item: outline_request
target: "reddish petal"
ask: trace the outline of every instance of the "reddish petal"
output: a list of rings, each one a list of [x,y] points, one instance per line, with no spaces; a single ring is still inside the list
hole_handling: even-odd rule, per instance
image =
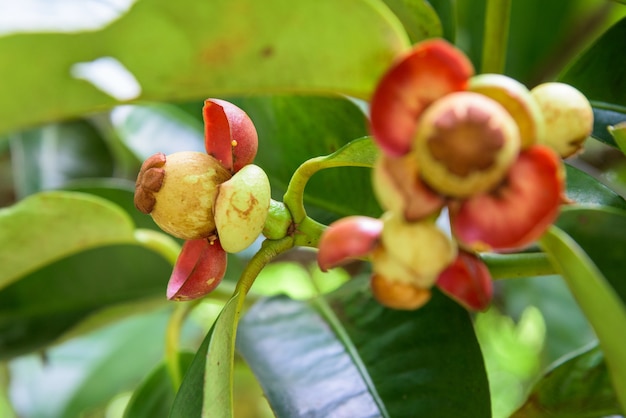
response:
[[[246,113],[240,108],[229,102],[217,99],[207,99],[204,105],[203,114],[205,126],[205,147],[208,153],[216,158],[231,172],[235,172],[253,161],[256,155],[258,147],[258,136],[253,123]]]
[[[379,83],[371,101],[371,131],[381,149],[390,156],[395,157],[405,155],[410,149],[420,115],[433,101],[451,92],[465,90],[468,84],[468,80],[474,73],[472,64],[464,54],[446,41],[438,39],[421,42],[392,66]]]
[[[458,255],[454,263],[441,273],[436,284],[442,291],[462,305],[467,309],[483,311],[488,307],[491,301],[493,293],[493,283],[488,269],[484,263],[477,257],[470,253],[462,251]]]
[[[211,292],[221,281],[226,271],[227,257],[218,240],[211,242],[207,239],[186,241],[178,258],[168,284],[167,291],[167,298],[171,300],[184,301],[199,298]]]
[[[481,251],[486,250],[513,251],[526,247],[538,239],[558,215],[560,206],[564,201],[565,178],[560,159],[556,153],[547,147],[536,145],[521,153],[511,168],[503,185],[489,194],[478,195],[460,203],[450,206],[450,215],[452,231],[456,238],[467,247]]]
[[[383,222],[378,219],[362,216],[350,216],[339,220],[330,225],[327,230],[323,233],[318,246],[319,250],[318,255],[318,264],[323,271],[338,266],[347,261],[366,256],[374,249],[377,244],[383,228]]]

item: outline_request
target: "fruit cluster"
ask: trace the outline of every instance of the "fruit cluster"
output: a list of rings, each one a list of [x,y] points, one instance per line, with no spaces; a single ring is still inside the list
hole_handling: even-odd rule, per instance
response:
[[[257,132],[251,120],[243,111],[231,103],[215,99],[205,100],[203,111],[205,126],[205,146],[207,153],[195,152],[179,152],[166,156],[161,153],[151,156],[143,163],[136,182],[135,205],[142,212],[150,215],[163,230],[178,238],[186,240],[175,266],[167,288],[167,298],[175,300],[190,300],[206,295],[220,283],[226,271],[227,252],[238,252],[248,247],[260,234],[264,227],[270,204],[270,183],[264,171],[252,163],[256,155],[258,144]]]
[[[469,309],[485,309],[491,300],[492,284],[488,270],[476,253],[484,251],[516,251],[532,244],[558,216],[560,205],[565,202],[565,174],[561,159],[576,154],[593,128],[593,115],[590,104],[583,95],[571,86],[560,83],[546,83],[529,91],[524,85],[504,75],[490,74],[475,75],[471,63],[463,53],[445,41],[436,39],[422,42],[396,61],[380,81],[371,101],[371,132],[382,153],[373,170],[373,187],[379,201],[386,212],[380,219],[357,217],[344,218],[331,225],[322,238],[318,260],[323,270],[334,267],[351,258],[368,256],[372,262],[372,290],[382,304],[399,309],[417,309],[429,300],[431,286],[436,285]],[[436,221],[444,212],[447,216],[452,236],[437,227]]]

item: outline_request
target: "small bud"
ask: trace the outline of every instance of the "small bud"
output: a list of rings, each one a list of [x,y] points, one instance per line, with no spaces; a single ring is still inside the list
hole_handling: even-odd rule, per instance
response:
[[[582,149],[585,140],[592,134],[594,117],[592,108],[586,97],[578,90],[567,84],[555,82],[548,82],[531,89],[531,93],[539,105],[543,113],[546,125],[545,135],[540,142],[554,149],[563,159],[575,154]]]
[[[155,203],[150,213],[156,223],[165,231],[178,238],[191,240],[209,237],[215,232],[215,223],[213,217],[213,207],[218,191],[218,186],[231,177],[230,173],[223,168],[213,157],[203,153],[186,151],[172,154],[167,156],[161,168],[164,174],[162,185],[157,192],[152,194]],[[149,172],[140,172],[139,179],[143,185]]]
[[[414,150],[424,180],[435,190],[446,195],[463,198],[485,192],[498,185],[517,156],[520,148],[519,130],[514,120],[502,106],[493,100],[478,93],[462,92],[450,94],[431,105],[423,115],[415,140]]]
[[[338,266],[348,261],[369,255],[378,244],[383,225],[382,221],[378,219],[362,216],[349,216],[338,220],[333,223],[325,230],[320,239],[318,247],[318,263],[322,271]]]
[[[215,223],[221,244],[225,251],[232,253],[238,252],[248,247],[262,232],[269,210],[271,195],[269,179],[261,168],[250,163],[234,174],[232,178],[219,186],[219,192],[215,201],[214,212]]]

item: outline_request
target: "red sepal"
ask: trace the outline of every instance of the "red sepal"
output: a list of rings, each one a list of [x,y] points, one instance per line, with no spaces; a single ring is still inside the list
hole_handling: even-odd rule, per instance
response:
[[[171,300],[183,301],[196,299],[206,295],[216,288],[224,276],[227,264],[227,255],[216,238],[211,243],[207,238],[197,240],[189,240],[185,242],[176,262],[167,287],[167,298]]]

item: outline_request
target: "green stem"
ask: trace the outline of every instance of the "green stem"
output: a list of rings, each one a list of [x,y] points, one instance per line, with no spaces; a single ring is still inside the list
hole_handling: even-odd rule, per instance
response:
[[[483,44],[481,73],[504,73],[506,57],[511,7],[512,0],[488,0],[486,14]]]
[[[536,253],[500,254],[489,253],[481,254],[480,257],[488,267],[493,279],[505,279],[531,277],[558,274],[556,270],[546,254],[541,251]]]
[[[166,364],[170,377],[173,386],[174,392],[177,392],[182,382],[182,372],[180,368],[179,353],[179,343],[182,326],[185,319],[189,313],[201,300],[197,300],[192,302],[177,302],[173,312],[168,322],[166,330],[165,353],[165,358]]]
[[[325,167],[322,163],[327,158],[324,156],[310,159],[301,164],[294,173],[289,183],[285,195],[284,193],[283,201],[293,217],[293,221],[297,224],[301,223],[307,216],[304,204],[304,191],[307,183],[314,174]]]
[[[264,240],[260,250],[249,260],[236,285],[234,293],[247,294],[259,273],[270,261],[278,255],[294,247],[294,238],[291,236],[287,236],[278,240]],[[239,308],[243,307],[243,300],[246,298],[240,298]]]
[[[160,232],[148,229],[137,229],[134,233],[134,237],[137,243],[154,251],[163,257],[172,265],[174,265],[181,250],[181,246],[174,239],[167,235]]]
[[[303,219],[301,223],[296,226],[296,230],[294,238],[294,245],[317,248],[321,236],[324,230],[327,228],[326,225],[320,223],[307,216]]]

